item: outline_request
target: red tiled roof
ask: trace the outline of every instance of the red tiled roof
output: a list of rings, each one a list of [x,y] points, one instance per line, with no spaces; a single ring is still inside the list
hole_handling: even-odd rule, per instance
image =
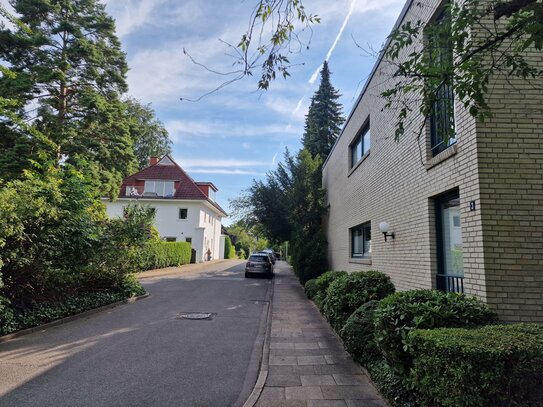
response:
[[[160,199],[199,200],[203,200],[208,202],[226,215],[226,212],[216,203],[209,199],[197,185],[197,184],[178,164],[174,162],[172,158],[167,155],[160,159],[157,163],[146,168],[132,175],[125,178],[122,183],[120,191],[119,198],[134,197],[126,195],[126,187],[131,186],[136,186],[137,180],[152,180],[179,181],[173,198],[152,197],[155,199]],[[172,161],[173,165],[161,165],[157,164],[165,157],[167,157]]]

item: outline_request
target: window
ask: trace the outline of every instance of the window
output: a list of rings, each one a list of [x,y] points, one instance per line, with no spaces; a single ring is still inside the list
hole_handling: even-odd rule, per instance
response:
[[[437,155],[456,142],[454,130],[455,126],[454,119],[454,96],[451,84],[450,79],[441,80],[435,91],[435,97],[430,115],[430,141],[432,156]],[[450,10],[447,5],[440,12],[434,21],[427,30],[428,47],[429,57],[433,64],[439,68],[444,73],[452,71],[453,62],[453,45],[451,39],[451,25]]]
[[[351,257],[354,258],[371,257],[371,224],[372,223],[368,222],[351,229]]]
[[[174,181],[145,181],[144,190],[144,196],[153,196],[168,197],[172,197],[174,193]]]
[[[179,219],[184,220],[186,220],[188,216],[188,209],[186,208],[179,208]]]
[[[186,237],[185,240],[185,242],[192,243],[192,238],[190,237]]]
[[[370,140],[371,136],[369,123],[365,124],[360,132],[355,138],[353,142],[350,146],[350,168],[353,168],[368,152],[370,148]]]
[[[461,226],[460,201],[458,190],[436,199],[436,218],[437,240],[438,267],[436,279],[436,286],[438,290],[457,292],[463,292],[463,279],[464,275],[463,260],[463,242]]]
[[[163,239],[167,242],[176,242],[176,237],[164,237]]]

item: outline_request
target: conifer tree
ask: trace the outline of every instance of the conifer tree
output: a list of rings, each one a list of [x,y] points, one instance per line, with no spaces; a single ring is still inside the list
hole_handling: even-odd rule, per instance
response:
[[[124,110],[120,97],[127,89],[126,78],[127,64],[115,31],[115,21],[105,12],[105,5],[98,0],[14,0],[13,6],[22,24],[12,28],[0,27],[0,60],[8,63],[14,75],[4,75],[0,80],[0,92],[4,97],[19,101],[12,109],[46,135],[58,146],[54,157],[58,163],[62,160],[77,162],[76,156],[82,157],[95,164],[103,185],[103,191],[113,194],[123,176],[135,168],[135,159],[128,126],[125,120],[121,120]],[[6,116],[0,118],[0,130],[4,133],[10,132],[10,139],[3,142],[7,157],[3,162],[13,162],[8,155],[15,155],[23,148],[28,154],[27,159],[35,158],[42,149],[38,140],[33,140],[31,135],[18,129]]]
[[[318,155],[325,161],[332,148],[341,130],[341,127],[345,120],[342,115],[341,104],[337,101],[341,95],[331,84],[328,63],[324,61],[322,69],[320,73],[321,77],[320,86],[312,98],[306,119],[302,141],[303,145],[313,156]]]

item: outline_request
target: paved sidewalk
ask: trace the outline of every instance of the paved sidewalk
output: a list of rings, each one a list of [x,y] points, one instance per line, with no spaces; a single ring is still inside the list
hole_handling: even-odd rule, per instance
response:
[[[255,406],[260,407],[359,407],[386,407],[387,405],[364,372],[343,349],[343,345],[313,303],[307,299],[300,284],[290,268],[281,261],[281,267],[276,268],[275,284],[273,297],[271,331],[269,346],[269,356],[268,373],[263,390]]]

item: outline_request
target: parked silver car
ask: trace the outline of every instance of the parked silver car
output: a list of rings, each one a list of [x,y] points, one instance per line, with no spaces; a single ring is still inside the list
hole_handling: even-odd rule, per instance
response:
[[[250,255],[250,256],[246,264],[245,271],[245,278],[249,277],[254,274],[255,275],[262,275],[271,278],[273,277],[273,264],[270,257],[267,253],[254,253]]]

